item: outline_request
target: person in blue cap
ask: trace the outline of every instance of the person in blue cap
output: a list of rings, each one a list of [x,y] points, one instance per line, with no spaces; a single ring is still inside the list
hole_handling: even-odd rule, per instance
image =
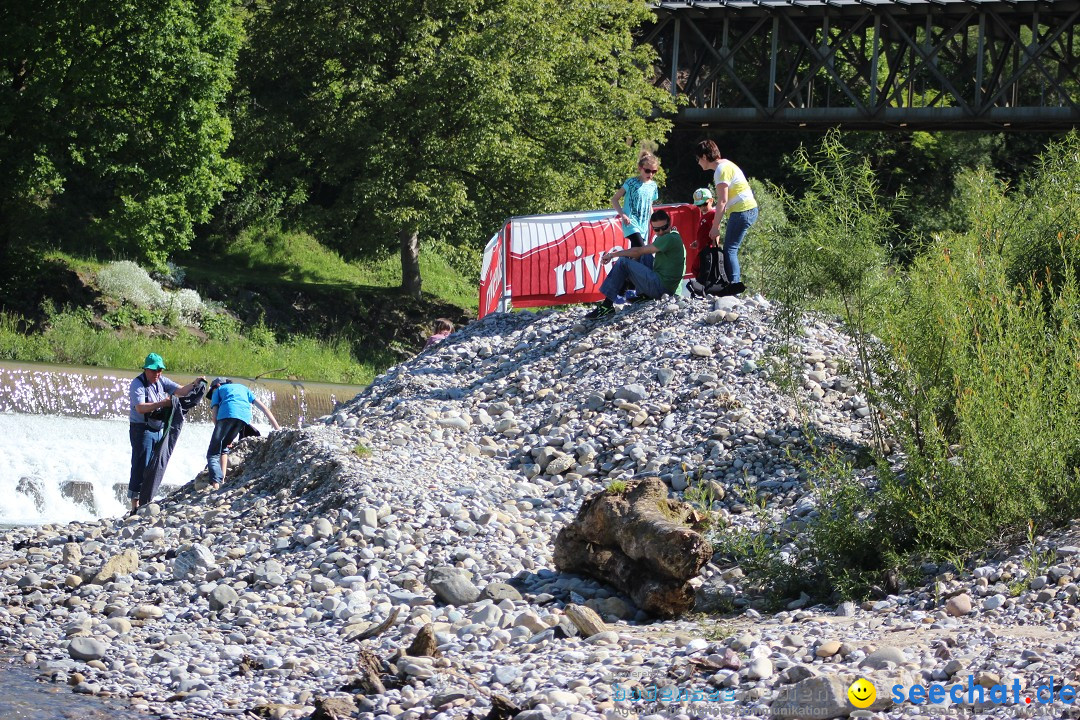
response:
[[[155,444],[162,436],[164,420],[153,416],[155,412],[172,406],[172,396],[185,397],[195,389],[199,382],[206,383],[206,377],[200,377],[183,387],[163,375],[166,365],[158,353],[150,353],[145,357],[142,373],[131,381],[129,388],[129,438],[131,446],[131,468],[128,487],[128,492],[133,512],[139,508],[141,488],[146,469],[152,458]]]
[[[275,430],[280,429],[280,425],[268,407],[258,400],[252,391],[243,384],[233,382],[227,378],[218,377],[210,382],[211,415],[214,422],[214,428],[207,453],[208,470],[211,477],[211,488],[216,487],[222,482],[227,471],[228,447],[239,437],[250,435],[259,435],[258,431],[251,428],[253,405],[264,413]]]

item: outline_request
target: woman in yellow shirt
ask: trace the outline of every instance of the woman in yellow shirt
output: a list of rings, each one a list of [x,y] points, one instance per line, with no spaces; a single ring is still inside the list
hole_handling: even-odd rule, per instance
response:
[[[739,167],[729,160],[723,159],[715,142],[711,140],[703,140],[696,145],[695,152],[699,166],[704,170],[713,170],[713,182],[715,186],[715,202],[716,212],[709,235],[712,240],[718,239],[720,222],[726,215],[727,225],[723,244],[724,266],[727,283],[719,295],[737,295],[746,289],[741,281],[738,251],[750,227],[758,218],[758,206],[745,175]]]

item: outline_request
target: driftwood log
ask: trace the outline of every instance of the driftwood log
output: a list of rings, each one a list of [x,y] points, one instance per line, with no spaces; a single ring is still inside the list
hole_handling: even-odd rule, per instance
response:
[[[713,549],[708,541],[684,522],[693,512],[689,505],[668,498],[668,488],[660,478],[652,477],[626,483],[625,491],[604,490],[589,496],[584,502],[575,520],[561,530],[554,544],[554,562],[559,571],[585,574],[607,583],[628,594],[639,608],[651,614],[662,617],[677,617],[693,608],[695,593],[688,581],[696,575],[712,555]]]

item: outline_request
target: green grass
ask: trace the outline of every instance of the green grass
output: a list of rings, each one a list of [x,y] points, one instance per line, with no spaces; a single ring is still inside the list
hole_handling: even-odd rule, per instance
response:
[[[443,314],[460,320],[476,312],[480,256],[477,251],[430,243],[421,249],[424,301],[412,301],[396,292],[402,275],[398,256],[386,252],[362,262],[349,261],[308,234],[270,227],[248,230],[230,243],[175,259],[207,303],[195,329],[186,327],[179,317],[156,308],[140,308],[115,298],[104,299],[105,308],[71,307],[67,299],[24,302],[25,317],[0,310],[0,359],[123,368],[136,367],[149,350],[162,354],[171,370],[183,373],[273,377],[366,385],[379,372],[418,349],[428,322]],[[52,250],[39,257],[52,264],[73,270],[90,284],[107,262]],[[29,310],[39,302],[39,313]]]
[[[323,340],[307,337],[296,337],[282,343],[259,344],[250,339],[242,337],[225,341],[200,339],[190,332],[180,329],[173,338],[152,337],[133,331],[104,331],[91,326],[85,313],[75,311],[56,314],[43,332],[27,333],[26,323],[16,316],[0,312],[0,359],[120,368],[136,368],[148,352],[153,351],[162,355],[171,371],[182,373],[231,375],[250,377],[266,374],[271,377],[304,379],[351,384],[368,384],[383,367],[395,361],[389,356],[361,361],[354,356],[346,339]]]
[[[376,288],[394,288],[401,284],[400,256],[387,252],[377,253],[363,263],[348,261],[335,251],[324,246],[308,233],[268,227],[245,231],[223,251],[225,262],[202,266],[200,273],[212,272],[214,264],[231,274],[241,269],[245,280],[286,281],[317,285],[349,285]],[[481,256],[479,251],[455,248],[442,244],[428,243],[421,248],[420,259],[423,290],[441,300],[475,312],[478,305],[478,282]]]

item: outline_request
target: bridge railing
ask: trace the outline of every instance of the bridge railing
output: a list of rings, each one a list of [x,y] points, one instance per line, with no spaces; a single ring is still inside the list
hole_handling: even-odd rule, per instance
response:
[[[657,23],[644,39],[656,47],[660,60],[656,82],[689,99],[678,118],[681,125],[802,127],[842,125],[850,127],[1067,128],[1080,123],[1080,0],[1045,2],[956,1],[860,2],[853,0],[736,0],[705,2],[657,2]]]

